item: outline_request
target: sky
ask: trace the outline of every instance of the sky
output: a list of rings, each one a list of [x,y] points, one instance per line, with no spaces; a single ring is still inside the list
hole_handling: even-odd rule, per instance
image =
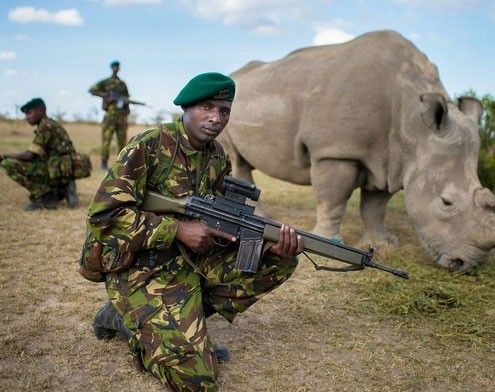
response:
[[[1,0],[0,5],[0,115],[23,118],[18,108],[33,97],[44,98],[50,116],[60,115],[65,119],[102,119],[101,100],[87,93],[92,84],[111,75],[110,63],[117,59],[121,64],[119,76],[127,83],[132,99],[146,102],[149,107],[133,106],[131,110],[140,122],[148,122],[181,110],[171,103],[183,86],[196,74],[213,71],[230,74],[252,60],[275,61],[297,49],[310,46],[341,43],[373,30],[395,30],[411,41],[438,67],[441,79],[451,98],[473,89],[478,95],[495,94],[495,0],[41,0]]]

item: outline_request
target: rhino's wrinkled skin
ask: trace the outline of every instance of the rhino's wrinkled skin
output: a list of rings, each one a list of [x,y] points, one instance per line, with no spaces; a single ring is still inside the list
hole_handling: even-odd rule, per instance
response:
[[[481,104],[477,99],[461,98],[458,108],[451,102],[439,78],[436,67],[413,45],[395,32],[385,31],[366,34],[344,44],[308,48],[296,51],[281,60],[269,63],[252,62],[232,75],[237,85],[237,94],[229,125],[220,138],[233,160],[235,176],[253,182],[251,171],[255,168],[273,177],[298,184],[313,185],[317,202],[317,223],[313,232],[329,237],[337,237],[347,202],[354,189],[361,188],[360,210],[364,226],[364,238],[398,244],[397,238],[386,229],[383,224],[387,202],[393,194],[403,189],[407,211],[425,248],[438,265],[453,270],[465,270],[485,260],[490,249],[495,246],[495,197],[480,185],[477,175],[477,158],[480,144],[477,126],[482,110]]]

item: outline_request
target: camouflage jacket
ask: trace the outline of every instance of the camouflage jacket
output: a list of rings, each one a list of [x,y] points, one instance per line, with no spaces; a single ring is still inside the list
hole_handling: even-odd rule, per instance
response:
[[[224,176],[231,174],[231,163],[226,153],[218,142],[209,143],[201,152],[191,147],[181,119],[176,122],[162,125],[162,132],[159,128],[150,129],[134,137],[120,153],[116,161],[103,180],[90,206],[87,222],[88,231],[101,243],[122,253],[154,248],[167,249],[173,244],[177,229],[177,218],[186,219],[172,215],[159,215],[149,212],[141,211],[139,207],[143,200],[145,189],[155,190],[165,195],[180,197],[194,194],[198,195],[215,194],[220,193]]]
[[[73,145],[65,129],[56,121],[45,116],[39,122],[34,132],[35,136],[31,144],[28,148],[28,150],[40,156],[40,158],[46,160],[52,157],[67,155],[73,155],[75,152]]]
[[[104,111],[111,112],[121,112],[127,114],[129,113],[129,105],[128,101],[129,95],[128,89],[125,83],[120,78],[116,77],[112,77],[99,81],[88,90],[92,93],[102,93],[112,95],[123,98],[123,101],[115,100],[110,101],[106,99],[103,99],[102,107]]]

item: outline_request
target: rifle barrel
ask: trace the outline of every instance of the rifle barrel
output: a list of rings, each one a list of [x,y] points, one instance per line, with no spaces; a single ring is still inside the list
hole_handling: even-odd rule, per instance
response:
[[[302,238],[304,250],[310,253],[334,259],[352,264],[359,265],[363,265],[363,257],[372,255],[355,248],[350,249],[350,247],[328,239],[323,237],[318,236],[311,233],[296,229],[296,234],[300,235]],[[268,221],[263,235],[264,239],[274,242],[278,242],[280,224]]]

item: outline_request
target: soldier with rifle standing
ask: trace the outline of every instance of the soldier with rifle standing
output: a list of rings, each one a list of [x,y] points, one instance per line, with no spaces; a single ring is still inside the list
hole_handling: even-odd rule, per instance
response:
[[[103,120],[102,129],[101,164],[101,169],[108,170],[108,161],[111,141],[114,133],[116,134],[119,151],[124,147],[127,141],[127,135],[128,123],[127,118],[130,112],[129,107],[129,93],[125,82],[118,77],[118,73],[120,69],[120,64],[117,60],[110,64],[112,71],[112,76],[98,82],[90,88],[89,92],[93,95],[103,98],[102,108],[106,112]]]

